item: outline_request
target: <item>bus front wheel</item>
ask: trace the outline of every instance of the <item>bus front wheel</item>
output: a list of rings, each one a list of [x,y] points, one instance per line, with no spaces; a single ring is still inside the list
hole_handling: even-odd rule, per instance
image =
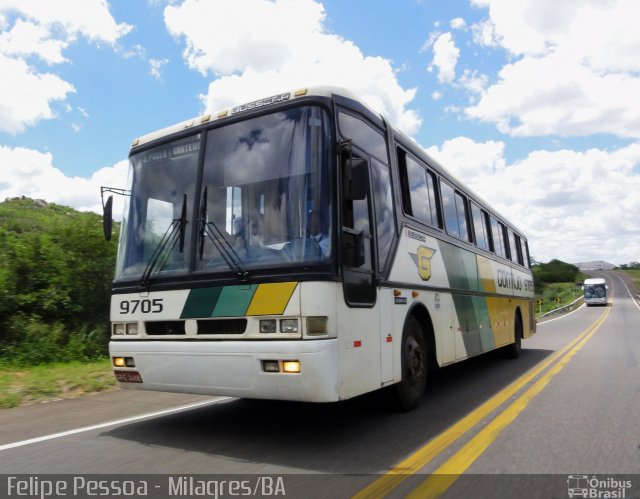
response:
[[[395,391],[396,405],[400,410],[408,411],[418,407],[424,394],[427,378],[427,367],[428,349],[420,323],[414,316],[410,316],[407,320],[403,329],[401,351],[401,360],[402,380],[395,385]]]

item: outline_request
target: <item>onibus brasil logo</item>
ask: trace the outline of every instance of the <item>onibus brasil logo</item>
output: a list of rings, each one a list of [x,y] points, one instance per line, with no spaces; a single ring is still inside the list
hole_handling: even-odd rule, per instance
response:
[[[567,481],[568,495],[571,498],[577,497],[584,498],[612,499],[627,498],[627,490],[631,488],[631,480],[621,480],[611,477],[601,479],[594,475],[568,475]]]

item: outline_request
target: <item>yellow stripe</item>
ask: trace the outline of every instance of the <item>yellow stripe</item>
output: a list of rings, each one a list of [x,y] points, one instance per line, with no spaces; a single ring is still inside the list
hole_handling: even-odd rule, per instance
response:
[[[517,417],[538,394],[545,388],[552,378],[560,372],[586,343],[598,330],[609,315],[611,308],[607,308],[601,317],[587,330],[587,334],[557,363],[509,406],[486,426],[428,478],[415,488],[407,497],[413,499],[438,497],[449,489],[459,476],[467,470],[478,458],[500,435],[505,428],[514,421]]]
[[[592,332],[593,326],[579,335],[562,349],[537,365],[481,405],[386,473],[359,492],[353,497],[361,499],[383,498],[413,474],[417,472],[462,436],[514,395],[535,378],[550,365],[570,350]],[[602,315],[597,323],[604,319]]]
[[[486,258],[476,254],[478,269],[479,273],[482,284],[482,288],[484,292],[491,293],[496,293],[496,285],[490,260]]]
[[[286,282],[284,283],[278,283],[260,284],[257,289],[245,315],[251,316],[260,315],[282,315],[297,285],[297,282]]]

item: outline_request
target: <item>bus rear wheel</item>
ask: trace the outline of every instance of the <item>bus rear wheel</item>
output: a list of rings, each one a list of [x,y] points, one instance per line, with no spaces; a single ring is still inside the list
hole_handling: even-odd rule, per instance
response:
[[[409,411],[419,406],[426,387],[427,376],[428,368],[427,370],[428,347],[421,327],[418,321],[414,316],[410,316],[406,322],[403,331],[401,349],[401,360],[402,380],[394,386],[395,390],[396,407],[401,410],[405,411]]]

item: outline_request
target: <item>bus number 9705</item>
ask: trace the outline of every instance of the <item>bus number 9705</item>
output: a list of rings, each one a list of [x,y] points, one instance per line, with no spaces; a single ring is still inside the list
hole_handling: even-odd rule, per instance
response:
[[[137,311],[144,313],[161,313],[163,310],[163,302],[162,298],[157,298],[152,300],[148,299],[138,300],[125,300],[120,302],[120,314],[133,314]]]

